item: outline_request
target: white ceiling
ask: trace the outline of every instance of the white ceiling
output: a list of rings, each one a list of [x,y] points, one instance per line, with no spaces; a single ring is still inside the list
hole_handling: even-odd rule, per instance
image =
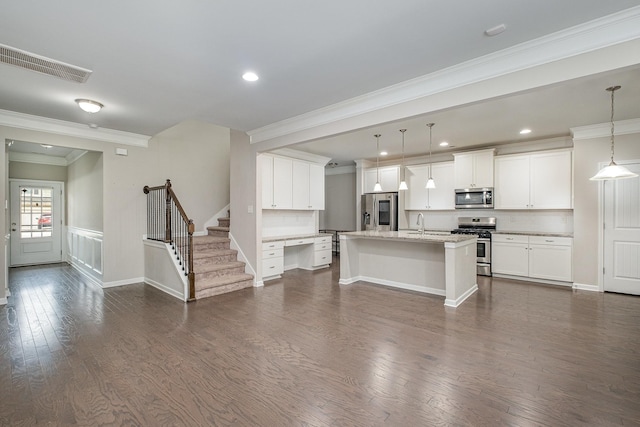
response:
[[[574,0],[552,1],[508,0],[469,0],[453,3],[445,0],[407,0],[388,2],[364,0],[309,2],[296,0],[221,2],[190,0],[162,4],[149,0],[124,3],[69,0],[62,2],[3,2],[0,43],[94,71],[85,84],[74,83],[0,63],[0,109],[141,134],[153,135],[186,119],[197,119],[246,132],[324,107],[562,30],[609,14],[640,5],[640,0]],[[603,88],[611,84],[622,84],[617,119],[638,117],[638,69],[591,79],[440,113],[408,123],[397,123],[299,147],[343,160],[371,156],[369,145],[375,132],[382,132],[381,143],[394,143],[399,147],[399,127],[407,127],[408,152],[419,152],[424,142],[424,122],[435,121],[434,142],[445,136],[458,147],[513,140],[515,131],[525,125],[534,128],[531,138],[567,134],[569,127],[608,120],[608,98]],[[83,112],[73,103],[75,98],[90,98],[106,104],[102,112],[92,115]],[[508,30],[496,37],[486,37],[482,31],[504,22]],[[247,83],[239,77],[250,68],[262,77],[255,83]]]

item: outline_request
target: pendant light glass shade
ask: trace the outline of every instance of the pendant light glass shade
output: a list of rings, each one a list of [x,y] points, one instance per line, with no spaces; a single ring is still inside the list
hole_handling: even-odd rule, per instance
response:
[[[426,183],[426,184],[425,188],[430,189],[435,189],[436,187],[435,181],[433,179],[431,173],[432,167],[431,160],[432,138],[432,127],[433,127],[435,123],[429,123],[425,126],[429,127],[429,177]]]
[[[598,181],[624,179],[637,177],[638,175],[630,171],[623,166],[616,164],[614,160],[614,92],[622,87],[620,86],[613,86],[606,89],[606,90],[611,92],[611,118],[610,123],[611,134],[610,138],[611,144],[611,157],[609,165],[601,169],[597,174],[590,178],[590,180]]]
[[[404,154],[405,142],[404,138],[405,136],[406,129],[402,129],[398,130],[402,133],[402,161],[400,170],[401,176],[401,182],[400,182],[398,190],[400,191],[404,191],[408,190],[408,187],[405,180]]]
[[[377,141],[376,145],[376,170],[377,176],[376,183],[375,183],[373,191],[376,192],[380,192],[383,190],[382,189],[379,178],[379,152],[380,154],[379,147],[379,140],[380,134],[377,134],[373,136],[375,136]]]

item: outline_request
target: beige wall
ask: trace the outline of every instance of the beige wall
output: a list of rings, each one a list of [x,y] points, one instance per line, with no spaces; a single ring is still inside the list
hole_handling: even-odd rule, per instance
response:
[[[601,227],[599,216],[601,207],[599,189],[602,183],[592,181],[588,179],[597,173],[600,162],[608,162],[610,157],[610,139],[607,137],[594,139],[574,141],[574,282],[579,284],[592,285],[598,285],[602,274],[599,270],[598,247],[599,232]],[[615,136],[615,161],[630,160],[640,160],[640,134]]]
[[[321,212],[320,219],[320,228],[324,229],[347,230],[347,231],[356,230],[356,172],[351,173],[339,174],[325,176],[325,210]]]
[[[228,129],[204,123],[192,121],[173,128],[168,132],[150,140],[148,148],[121,145],[105,142],[0,126],[0,140],[13,139],[94,151],[103,153],[103,198],[104,268],[103,281],[108,285],[131,283],[144,277],[144,262],[142,237],[146,230],[146,201],[142,190],[145,185],[160,185],[167,178],[171,178],[175,188],[190,216],[200,223],[228,204],[229,150],[230,137]],[[115,150],[118,146],[128,149],[128,156],[115,155]],[[1,179],[6,182],[7,175],[3,153]],[[3,210],[1,220],[6,225],[6,216]],[[4,248],[0,260],[4,268]],[[0,185],[4,193],[6,183]],[[220,187],[220,192],[212,189]]]
[[[18,179],[23,179],[67,182],[67,167],[63,166],[40,164],[9,161],[9,178]]]
[[[99,152],[88,152],[68,166],[67,174],[68,178],[67,183],[67,224],[70,226],[95,231],[103,231],[103,153]]]

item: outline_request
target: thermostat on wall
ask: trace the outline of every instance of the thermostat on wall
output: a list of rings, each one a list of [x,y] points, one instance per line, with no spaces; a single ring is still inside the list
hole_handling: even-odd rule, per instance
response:
[[[128,154],[128,150],[124,148],[116,148],[116,155],[127,156]]]

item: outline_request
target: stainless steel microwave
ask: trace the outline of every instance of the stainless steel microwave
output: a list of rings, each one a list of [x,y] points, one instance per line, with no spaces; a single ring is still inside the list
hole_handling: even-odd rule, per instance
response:
[[[469,188],[465,189],[455,189],[455,209],[493,209],[494,206],[493,201],[493,188]]]

